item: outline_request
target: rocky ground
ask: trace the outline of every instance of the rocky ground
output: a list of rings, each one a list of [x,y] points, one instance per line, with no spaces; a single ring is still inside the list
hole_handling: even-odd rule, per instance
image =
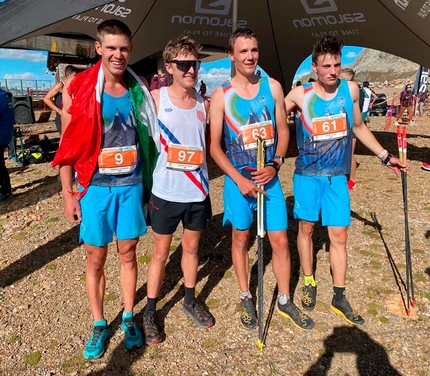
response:
[[[405,255],[404,216],[401,181],[362,146],[357,147],[357,188],[351,192],[352,223],[349,232],[347,293],[353,306],[366,320],[364,327],[356,328],[348,325],[330,310],[331,287],[326,229],[318,227],[314,236],[317,268],[318,300],[316,310],[310,314],[315,321],[315,329],[307,332],[298,331],[274,310],[275,282],[270,263],[270,245],[265,241],[264,319],[265,349],[261,351],[257,348],[258,330],[248,331],[240,327],[238,290],[230,255],[230,230],[222,228],[222,176],[219,170],[211,163],[211,193],[214,217],[202,236],[197,290],[201,301],[205,301],[216,319],[216,325],[208,330],[198,328],[186,318],[181,309],[183,292],[180,263],[180,228],[175,235],[158,306],[158,324],[164,328],[165,338],[163,343],[128,352],[124,349],[120,320],[122,309],[117,256],[111,246],[105,270],[107,279],[105,314],[112,332],[105,357],[90,363],[83,358],[82,351],[92,329],[92,320],[85,289],[85,254],[83,246],[78,244],[78,228],[68,223],[62,212],[62,199],[56,171],[47,162],[23,167],[10,160],[7,162],[13,186],[13,198],[0,204],[0,303],[0,375],[7,375],[336,375],[430,375],[430,254],[428,237],[430,233],[430,203],[428,196],[430,173],[420,169],[422,161],[430,161],[429,137],[430,117],[409,128],[408,158],[412,167],[408,180],[408,213],[416,306],[407,317],[404,309]],[[296,243],[297,224],[291,216],[293,203],[291,180],[296,152],[292,140],[287,160],[280,173],[290,217],[289,239],[293,265],[291,288],[297,303],[300,298],[299,266]],[[138,245],[139,277],[135,310],[140,323],[145,305],[147,265],[152,253],[152,235],[150,229]],[[384,133],[385,117],[372,117],[369,126],[383,145],[394,154],[397,149],[394,125]],[[253,236],[250,243],[251,289],[256,297],[257,271],[256,243]],[[29,127],[37,129],[54,128],[52,124]],[[57,136],[50,133],[50,137],[54,142]]]

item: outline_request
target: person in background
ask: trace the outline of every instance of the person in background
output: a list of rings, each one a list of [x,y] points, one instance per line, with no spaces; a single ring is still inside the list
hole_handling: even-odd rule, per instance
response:
[[[178,226],[182,221],[183,229],[181,242],[182,248],[181,265],[184,277],[184,290],[185,294],[182,310],[199,327],[209,328],[213,326],[214,319],[203,302],[198,302],[195,298],[197,278],[199,241],[201,232],[205,227],[210,208],[208,170],[206,160],[206,116],[209,103],[192,89],[197,82],[200,65],[198,58],[200,46],[187,35],[170,40],[162,53],[166,71],[172,76],[172,85],[151,91],[157,111],[160,137],[159,149],[160,153],[153,175],[154,182],[148,207],[154,239],[154,248],[148,268],[147,277],[147,304],[143,319],[145,342],[151,344],[159,343],[162,337],[155,322],[156,312],[156,302],[165,274],[165,266],[171,251],[171,241]]]
[[[160,67],[158,70],[158,88],[169,86],[169,81],[168,77],[163,71]]]
[[[59,148],[53,162],[53,166],[59,165],[65,214],[70,223],[80,223],[80,239],[84,242],[86,253],[86,286],[94,322],[91,336],[84,349],[84,358],[91,360],[103,357],[110,330],[104,315],[104,301],[106,286],[104,267],[108,254],[108,246],[115,234],[116,245],[120,266],[119,272],[123,301],[123,311],[121,319],[121,326],[125,334],[124,343],[127,350],[142,346],[143,336],[133,314],[138,271],[136,256],[136,249],[139,239],[147,230],[143,209],[144,196],[150,193],[152,178],[152,169],[157,155],[151,131],[157,122],[154,106],[144,81],[127,66],[133,49],[130,29],[123,22],[114,19],[104,21],[98,25],[95,46],[97,53],[102,59],[94,66],[66,81],[63,93],[63,109],[62,114],[63,132]],[[77,171],[78,191],[73,190],[72,167]]]
[[[412,117],[413,117],[412,105],[413,103],[413,96],[411,88],[411,84],[407,84],[405,87],[405,90],[401,92],[400,99],[400,108],[399,113],[395,121],[394,125],[399,125],[399,120],[403,115],[404,111],[406,110],[408,111],[409,125],[413,125]]]
[[[11,99],[12,97],[11,93],[6,92],[0,89],[0,160],[0,202],[9,199],[12,195],[12,191],[9,173],[5,165],[4,152],[13,137],[14,132],[15,112],[14,106]]]
[[[199,94],[204,98],[206,97],[207,86],[206,85],[202,79],[201,82],[199,90]]]
[[[54,85],[43,98],[44,103],[52,110],[56,112],[55,123],[58,131],[61,135],[62,131],[61,126],[61,114],[63,105],[62,94],[63,89],[65,80],[69,77],[74,77],[78,73],[78,69],[72,65],[67,65],[65,68],[65,76],[63,80],[61,80]]]
[[[422,92],[417,95],[418,108],[419,115],[421,118],[424,114],[424,109],[426,101],[428,96],[428,92]]]

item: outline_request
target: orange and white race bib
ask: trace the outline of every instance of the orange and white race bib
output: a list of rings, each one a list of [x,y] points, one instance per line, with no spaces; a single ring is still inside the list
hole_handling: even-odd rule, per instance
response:
[[[138,157],[137,149],[135,145],[132,146],[116,147],[102,149],[100,153],[98,158],[98,162],[99,170],[100,174],[111,175],[117,175],[128,174],[134,171],[137,163]]]
[[[194,146],[190,146],[174,144],[169,144],[168,148],[167,163],[166,168],[174,170],[189,171],[193,171],[198,169],[204,162],[204,155],[202,147]]]
[[[257,149],[257,139],[265,140],[265,146],[269,146],[274,144],[274,129],[273,124],[271,120],[265,121],[242,126],[241,131],[242,136],[245,150]]]
[[[312,135],[313,141],[321,141],[337,139],[341,138],[346,137],[347,133],[347,126],[346,115],[344,112],[343,114],[321,117],[312,119],[312,125],[313,133]]]

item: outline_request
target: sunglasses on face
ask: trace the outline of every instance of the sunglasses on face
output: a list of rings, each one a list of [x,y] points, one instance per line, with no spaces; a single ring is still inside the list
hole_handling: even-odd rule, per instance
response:
[[[408,86],[405,88],[410,89],[411,89],[411,86]]]
[[[171,60],[167,62],[170,63],[175,63],[178,69],[179,70],[183,72],[188,72],[192,66],[194,71],[198,71],[200,67],[201,63],[201,61],[199,60]]]

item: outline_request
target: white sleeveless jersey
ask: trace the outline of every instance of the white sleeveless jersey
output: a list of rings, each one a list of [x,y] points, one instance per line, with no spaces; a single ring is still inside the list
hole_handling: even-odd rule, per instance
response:
[[[209,192],[209,186],[208,171],[206,161],[206,144],[205,140],[206,120],[206,114],[203,97],[196,93],[197,105],[192,109],[182,109],[173,105],[168,95],[168,87],[161,87],[160,92],[160,100],[158,112],[158,122],[160,133],[161,148],[156,167],[153,173],[153,184],[152,193],[158,197],[168,201],[185,203],[192,202],[201,202],[205,200]],[[199,165],[179,164],[191,161],[194,154],[200,155],[201,159]],[[178,150],[175,158],[173,150]]]

